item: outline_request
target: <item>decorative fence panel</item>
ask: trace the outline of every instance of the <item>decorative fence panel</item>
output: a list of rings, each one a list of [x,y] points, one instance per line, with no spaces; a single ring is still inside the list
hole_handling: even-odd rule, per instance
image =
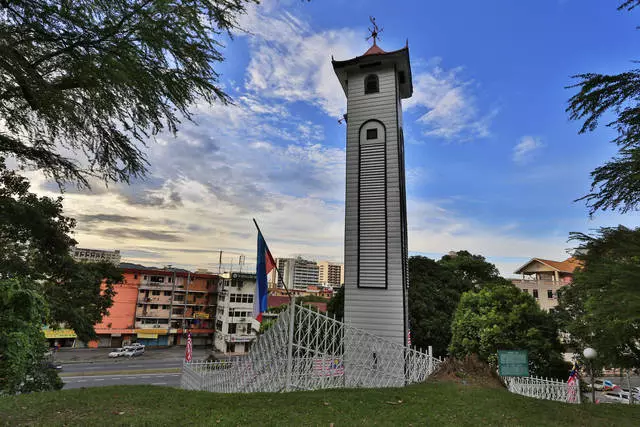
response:
[[[242,392],[271,392],[348,387],[394,387],[424,381],[437,367],[441,361],[428,354],[386,340],[359,329],[350,327],[334,319],[303,307],[294,305],[282,312],[273,326],[257,339],[248,354],[224,361],[184,363],[181,386],[185,389],[227,393]]]
[[[580,394],[579,379],[570,384],[564,381],[548,379],[536,377],[502,377],[509,391],[513,393],[535,398],[540,399],[558,401],[568,403],[580,403]]]

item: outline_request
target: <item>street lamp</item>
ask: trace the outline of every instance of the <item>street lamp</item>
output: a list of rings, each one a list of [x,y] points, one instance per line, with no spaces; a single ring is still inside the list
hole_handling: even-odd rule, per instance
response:
[[[597,354],[596,350],[590,347],[588,347],[583,350],[583,354],[585,358],[589,361],[590,375],[591,379],[592,401],[592,403],[595,403],[595,389],[594,385],[593,366],[593,359],[597,358]]]

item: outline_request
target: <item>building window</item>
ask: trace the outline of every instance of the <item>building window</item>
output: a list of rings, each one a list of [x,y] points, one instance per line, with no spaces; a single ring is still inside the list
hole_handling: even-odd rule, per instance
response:
[[[527,289],[523,289],[524,292],[527,293],[530,291]]]
[[[553,297],[553,290],[548,290],[547,293],[549,299],[552,299]]]
[[[144,305],[140,303],[136,305],[138,306],[136,307],[142,308],[143,306]]]
[[[164,296],[171,296],[171,292],[169,291],[164,291]]]
[[[149,307],[153,310],[154,310],[158,309],[158,305],[154,304],[153,304]]]
[[[136,274],[134,274],[134,279],[138,279],[138,275]]]
[[[237,332],[237,324],[233,323],[230,323],[228,326],[228,333],[231,334],[236,334]]]
[[[161,295],[160,294],[160,291],[158,290],[153,290],[152,293],[152,295],[157,296]]]
[[[531,292],[533,292],[533,297],[537,299],[538,299],[538,291],[539,290],[535,289]]]
[[[374,74],[370,74],[372,75],[368,75],[365,79],[365,94],[378,93],[379,91],[379,83],[378,76]]]
[[[366,132],[366,139],[369,140],[373,140],[378,139],[378,129],[376,128],[372,128],[374,129],[367,129]]]
[[[162,309],[164,310],[168,310],[169,308],[169,306],[167,305],[162,305]]]

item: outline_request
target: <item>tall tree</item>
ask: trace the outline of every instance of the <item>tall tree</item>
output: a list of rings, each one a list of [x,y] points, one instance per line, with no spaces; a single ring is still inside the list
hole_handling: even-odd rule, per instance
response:
[[[580,244],[575,256],[584,263],[582,268],[575,272],[572,284],[559,290],[559,305],[554,312],[563,331],[567,332],[569,343],[577,350],[590,346],[598,351],[598,358],[601,363],[629,368],[640,368],[640,228],[632,229],[620,226],[613,228],[602,228],[593,236],[580,233],[572,233],[572,239]]]
[[[568,376],[568,366],[561,358],[562,347],[559,341],[557,328],[552,316],[539,308],[534,298],[511,284],[502,282],[497,284],[485,284],[483,288],[469,291],[464,293],[457,308],[452,325],[452,340],[449,348],[452,355],[459,358],[472,354],[476,354],[491,365],[497,368],[497,350],[525,349],[529,351],[530,372],[533,374],[564,378]]]
[[[430,344],[433,348],[434,354],[438,356],[445,356],[451,339],[451,324],[455,310],[463,293],[485,283],[502,280],[496,267],[481,256],[463,250],[443,256],[438,262],[428,258],[419,256],[411,257],[409,261],[409,313],[412,341],[418,347],[425,348]]]
[[[0,0],[0,105],[0,155],[13,156],[24,164],[34,165],[59,182],[70,180],[88,186],[87,174],[96,175],[107,181],[125,180],[146,173],[146,162],[141,148],[149,137],[166,128],[175,133],[181,118],[191,119],[189,109],[196,101],[229,103],[229,98],[220,85],[214,66],[223,60],[222,39],[236,24],[237,17],[245,11],[246,4],[258,0],[83,0],[58,2],[47,0]],[[86,154],[87,160],[81,161],[64,156],[65,150]]]
[[[21,278],[0,278],[0,336],[0,395],[22,393],[32,391],[60,389],[63,385],[55,371],[47,368],[44,354],[47,349],[46,341],[42,331],[42,326],[48,319],[47,303],[42,294],[40,286],[32,281]]]
[[[579,88],[579,92],[570,98],[567,110],[572,120],[584,121],[579,133],[595,130],[606,112],[612,112],[616,117],[606,125],[614,129],[618,135],[613,141],[619,148],[618,155],[591,172],[592,181],[591,192],[578,200],[585,200],[592,214],[599,210],[618,210],[624,213],[637,208],[640,201],[640,69],[633,69],[616,75],[606,75],[594,73],[579,74],[573,77],[580,81],[571,88]],[[640,5],[640,0],[624,0],[617,9],[631,11]]]

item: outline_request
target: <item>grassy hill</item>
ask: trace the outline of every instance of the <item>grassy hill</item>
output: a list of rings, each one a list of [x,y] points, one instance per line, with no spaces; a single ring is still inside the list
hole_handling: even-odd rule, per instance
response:
[[[511,394],[503,389],[476,387],[444,382],[421,384],[399,389],[350,389],[274,394],[246,394],[224,395],[147,386],[119,386],[40,393],[0,399],[0,424],[9,426],[24,425],[68,426],[72,425],[95,426],[136,425],[159,426],[217,426],[253,425],[258,426],[308,425],[331,426],[371,425],[416,426],[481,426],[485,425],[532,426],[640,426],[640,405],[632,407],[624,405],[572,405],[532,399]]]

